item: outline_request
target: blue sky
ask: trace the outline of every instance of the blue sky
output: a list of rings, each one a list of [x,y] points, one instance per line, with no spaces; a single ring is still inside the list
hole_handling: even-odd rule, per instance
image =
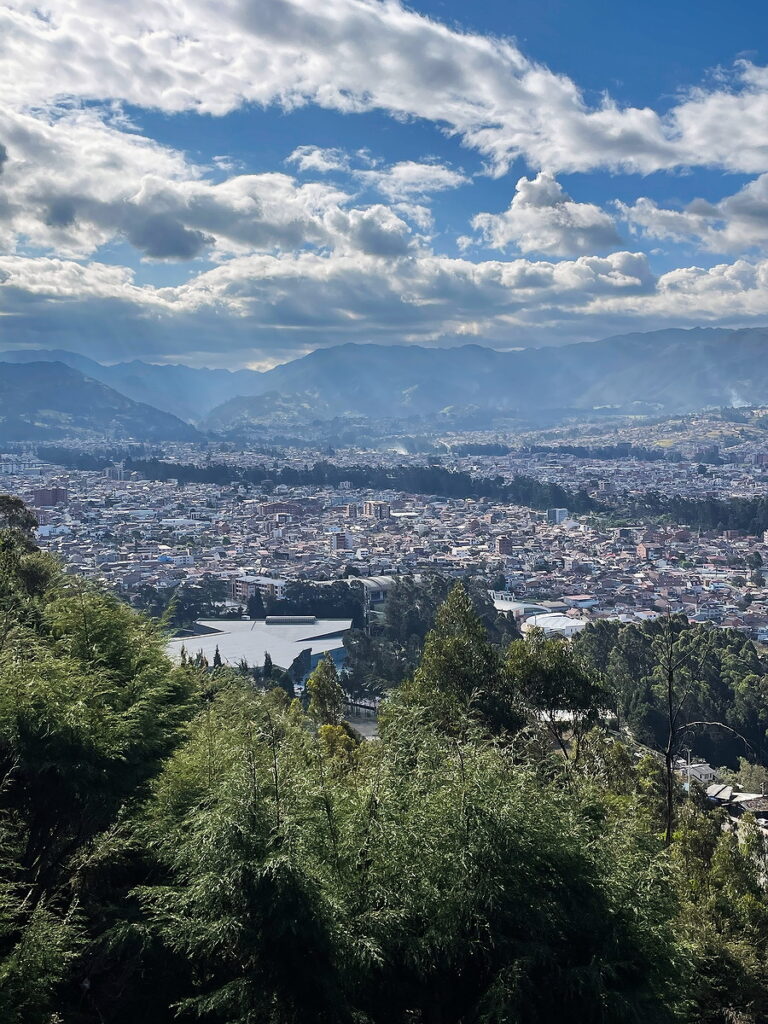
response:
[[[100,0],[55,0],[45,8],[21,0],[0,5],[0,347],[64,347],[107,361],[130,358],[212,365],[266,367],[322,346],[351,341],[425,345],[488,344],[498,348],[569,343],[666,326],[749,326],[768,322],[768,9],[759,2],[597,3],[428,0],[407,7],[378,0],[138,0],[130,9]]]

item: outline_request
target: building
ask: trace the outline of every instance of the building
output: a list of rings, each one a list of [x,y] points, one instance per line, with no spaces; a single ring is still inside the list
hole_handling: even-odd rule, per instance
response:
[[[714,783],[717,777],[716,771],[706,762],[696,762],[688,763],[682,758],[677,758],[675,764],[675,770],[684,782],[695,782],[702,786],[707,787]]]
[[[66,504],[68,500],[68,493],[67,488],[59,486],[50,486],[52,487],[34,488],[32,492],[32,504],[37,507],[51,507],[62,504]]]
[[[363,516],[377,520],[385,520],[390,518],[391,510],[390,503],[385,501],[365,501],[363,505]]]
[[[270,502],[259,504],[259,512],[262,516],[267,517],[281,515],[289,515],[291,516],[300,515],[302,511],[302,506],[294,502],[288,501],[274,501]]]
[[[177,662],[181,660],[183,648],[187,655],[193,658],[199,653],[212,665],[217,648],[223,663],[234,667],[244,662],[253,667],[263,665],[265,653],[269,654],[275,666],[292,672],[295,681],[302,682],[327,652],[339,668],[343,665],[346,652],[342,641],[352,625],[351,619],[318,619],[314,616],[269,616],[264,620],[200,620],[194,625],[198,631],[195,635],[174,638],[167,645],[167,653]]]
[[[568,517],[568,508],[551,508],[547,510],[547,522],[552,525],[557,525],[563,523]]]
[[[0,455],[0,474],[5,475],[14,475],[41,476],[45,471],[42,465],[35,459],[30,456],[18,455]]]
[[[533,629],[539,629],[549,636],[558,635],[567,638],[571,638],[587,626],[587,620],[574,618],[558,613],[532,615],[522,623],[521,630],[524,634],[529,632]]]
[[[513,554],[516,543],[515,539],[507,535],[499,536],[495,539],[494,548],[496,553],[503,556],[508,556]]]
[[[335,531],[329,534],[329,546],[332,553],[340,551],[346,551],[354,549],[355,543],[355,536],[350,533],[342,531]]]
[[[567,595],[563,597],[563,601],[569,608],[582,609],[587,609],[596,607],[599,603],[596,597],[590,594],[580,594],[578,595]]]
[[[282,598],[286,581],[276,578],[248,574],[244,574],[231,579],[229,584],[230,596],[232,600],[244,603],[250,598],[255,596],[257,590],[261,595],[263,599],[278,600]]]

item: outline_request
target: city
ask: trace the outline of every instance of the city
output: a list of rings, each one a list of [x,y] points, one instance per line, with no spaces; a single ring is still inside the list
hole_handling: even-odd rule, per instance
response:
[[[267,487],[148,481],[120,461],[98,471],[64,470],[29,453],[0,456],[4,489],[23,498],[36,513],[40,546],[63,557],[69,572],[104,583],[137,607],[151,587],[167,603],[176,587],[218,583],[222,611],[242,613],[256,583],[266,601],[278,599],[288,581],[353,580],[435,572],[455,577],[484,576],[500,610],[509,610],[522,621],[534,615],[540,627],[569,632],[596,618],[630,621],[673,612],[741,631],[759,643],[768,641],[768,602],[763,565],[768,566],[768,532],[751,536],[744,530],[726,528],[703,530],[648,519],[616,525],[617,515],[571,512],[568,508],[534,509],[481,498],[447,498],[436,495],[358,489],[342,479],[337,488],[266,483]],[[556,444],[539,453],[520,448],[503,455],[450,455],[439,458],[444,468],[482,478],[527,476],[585,492],[597,499],[656,491],[698,500],[752,497],[764,490],[768,481],[768,437],[721,449],[695,437],[695,424],[681,442],[654,462],[615,457],[609,461],[558,453]],[[168,445],[163,454],[170,464],[260,466],[268,472],[310,466],[328,454],[316,449],[281,450],[280,455],[222,451],[212,442],[202,453],[191,446]],[[349,447],[334,451],[334,465],[425,466],[433,458]],[[476,436],[442,438],[439,444],[483,446]],[[653,444],[653,431],[634,428],[633,435]],[[386,592],[386,583],[369,585],[376,595]],[[543,610],[570,619],[542,619]]]

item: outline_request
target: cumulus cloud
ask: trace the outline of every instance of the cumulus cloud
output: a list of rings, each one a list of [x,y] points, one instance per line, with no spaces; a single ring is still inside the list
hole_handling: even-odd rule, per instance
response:
[[[200,361],[222,361],[209,339],[220,338],[251,361],[343,340],[442,342],[469,336],[502,345],[575,339],[666,322],[729,322],[768,315],[766,262],[740,260],[713,268],[683,267],[657,278],[643,253],[624,252],[612,216],[595,204],[575,202],[559,185],[556,173],[600,168],[642,173],[699,164],[761,175],[738,193],[717,203],[664,209],[644,198],[619,210],[635,231],[650,236],[693,240],[714,252],[763,247],[768,199],[768,72],[744,61],[708,88],[689,91],[664,112],[620,106],[609,98],[590,104],[573,80],[531,60],[512,42],[448,27],[390,0],[152,0],[152,4],[111,5],[99,0],[59,0],[45,8],[30,0],[8,0],[0,10],[0,253],[0,329],[4,343],[82,346],[131,343],[137,355],[200,355]],[[506,212],[477,214],[473,225],[488,245],[512,252],[514,258],[474,262],[430,252],[431,195],[466,184],[465,172],[428,158],[384,164],[369,153],[305,145],[295,149],[280,172],[248,173],[224,154],[209,167],[140,133],[121,112],[123,103],[169,113],[188,111],[219,116],[247,104],[315,105],[347,114],[382,110],[397,120],[426,119],[483,156],[490,173],[501,175],[520,156],[538,173],[521,178]],[[138,285],[130,270],[97,262],[102,245],[124,240],[148,260],[208,260],[207,267],[176,288]]]
[[[287,255],[260,253],[236,256],[173,287],[139,286],[128,268],[45,257],[0,256],[0,341],[7,346],[32,345],[68,347],[107,359],[120,346],[146,358],[190,358],[201,363],[279,361],[315,347],[353,340],[431,344],[457,343],[468,336],[503,347],[592,338],[633,329],[703,322],[731,326],[753,323],[768,316],[768,260],[678,269],[655,277],[644,254],[622,252],[557,261],[521,259],[479,262],[422,254],[391,257],[345,253],[304,252]]]
[[[465,174],[437,161],[421,161],[405,160],[389,165],[380,165],[367,150],[350,154],[338,148],[325,148],[306,145],[297,147],[287,158],[286,163],[295,164],[300,172],[314,172],[318,173],[343,172],[362,185],[375,190],[392,201],[408,201],[418,198],[426,198],[432,193],[457,188],[470,180]]]
[[[5,204],[0,209],[0,226],[8,236],[63,255],[83,257],[115,238],[124,238],[150,259],[188,260],[213,251],[218,255],[253,250],[293,250],[308,246],[378,253],[401,254],[417,243],[420,214],[405,209],[399,214],[379,204],[356,209],[349,194],[329,184],[313,182],[301,183],[283,173],[240,174],[214,184],[202,168],[189,162],[182,153],[105,122],[93,111],[77,111],[48,120],[28,114],[5,111],[0,112],[0,129],[8,139],[10,159],[3,177]]]
[[[711,251],[723,253],[739,252],[753,248],[764,250],[768,245],[768,174],[758,177],[734,194],[714,203],[701,199],[696,199],[677,210],[662,207],[644,196],[631,204],[617,204],[619,211],[632,227],[650,238],[669,239],[679,242],[694,242]]]
[[[407,200],[427,196],[431,193],[457,188],[469,180],[464,174],[440,163],[425,163],[414,161],[402,161],[382,169],[361,170],[355,171],[355,177],[367,186],[374,188],[382,194],[392,200]]]
[[[482,213],[473,217],[472,226],[481,233],[486,243],[493,248],[504,250],[511,246],[524,253],[532,252],[556,256],[567,256],[615,249],[622,243],[611,217],[595,204],[574,202],[552,175],[542,171],[533,180],[522,176],[517,183],[515,194],[508,209],[500,214]]]
[[[474,262],[431,255],[386,256],[306,252],[289,255],[257,254],[237,256],[174,287],[138,286],[127,268],[41,257],[0,256],[0,305],[8,315],[0,318],[0,336],[6,344],[72,345],[104,356],[105,324],[111,348],[122,338],[147,357],[199,351],[201,360],[222,359],[211,339],[226,339],[227,357],[236,361],[276,351],[286,357],[298,346],[311,347],[348,340],[433,342],[472,333],[499,344],[518,344],[570,333],[570,339],[595,329],[594,310],[602,303],[629,304],[652,297],[658,285],[643,254],[622,253],[557,262],[524,260]]]
[[[61,96],[123,100],[142,107],[223,114],[247,102],[295,106],[311,102],[345,112],[384,110],[397,117],[423,117],[443,126],[483,153],[500,172],[518,155],[550,171],[611,167],[643,172],[689,164],[715,165],[748,172],[768,171],[768,71],[745,62],[739,65],[731,82],[719,81],[712,89],[692,91],[664,114],[648,108],[621,107],[608,97],[591,107],[574,81],[527,58],[512,41],[452,29],[393,2],[367,0],[219,0],[215,5],[208,0],[157,0],[151,5],[106,5],[100,0],[60,0],[46,12],[29,0],[10,0],[0,14],[0,57],[6,101],[16,105],[47,104]]]
[[[350,167],[350,156],[340,148],[326,148],[310,145],[303,145],[295,148],[285,161],[289,164],[295,164],[300,172],[312,171],[319,173],[327,173],[333,171],[348,171]]]

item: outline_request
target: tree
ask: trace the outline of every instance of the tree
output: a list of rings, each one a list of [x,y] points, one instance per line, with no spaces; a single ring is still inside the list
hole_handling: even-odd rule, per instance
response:
[[[213,661],[213,668],[221,668],[223,664],[218,645],[216,645]]]
[[[606,702],[606,695],[596,678],[581,664],[570,645],[560,637],[546,637],[542,630],[534,629],[524,639],[510,643],[505,660],[505,669],[511,685],[525,703],[545,724],[550,734],[567,758],[570,754],[565,739],[566,732],[571,730],[576,741],[576,755],[580,738],[587,723],[595,721]]]
[[[262,672],[262,676],[264,680],[271,680],[274,672],[273,662],[269,652],[265,651]]]
[[[6,529],[16,531],[30,539],[38,525],[37,519],[20,498],[9,495],[0,495],[0,529]]]
[[[253,595],[247,599],[247,613],[250,619],[260,620],[265,618],[266,613],[261,593],[257,588]]]
[[[180,739],[193,705],[193,675],[188,668],[174,669],[163,652],[163,638],[151,623],[112,597],[66,577],[51,557],[31,548],[28,540],[21,534],[0,548],[0,823],[0,1017],[16,1024],[43,1024],[55,1019],[63,995],[59,984],[70,977],[89,937],[95,942],[113,914],[96,894],[106,877],[94,889],[96,851],[106,835],[117,829],[128,805],[147,800],[151,782]]]
[[[336,667],[330,655],[326,653],[307,680],[306,689],[309,696],[308,713],[318,725],[340,725],[343,720],[345,699]]]
[[[498,650],[489,642],[485,628],[474,610],[466,588],[460,583],[455,585],[437,612],[434,629],[427,635],[420,661],[411,680],[403,685],[400,700],[423,707],[441,729],[454,733],[462,733],[473,719],[490,732],[516,731],[522,723],[520,710],[509,688]]]

